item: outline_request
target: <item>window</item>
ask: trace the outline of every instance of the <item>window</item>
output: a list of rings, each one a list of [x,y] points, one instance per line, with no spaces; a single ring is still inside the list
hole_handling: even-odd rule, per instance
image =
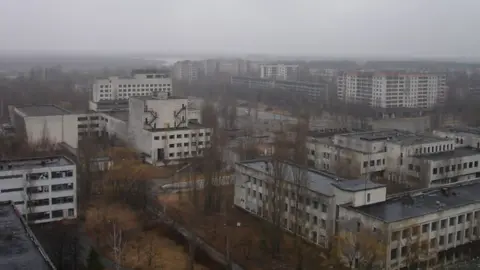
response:
[[[431,224],[426,224],[422,225],[422,232],[424,233],[428,232],[429,228],[429,225]]]
[[[1,193],[14,192],[22,191],[24,190],[22,186],[21,188],[16,188],[4,189],[0,190]]]
[[[473,166],[473,162],[469,162],[469,168],[472,168]]]
[[[59,204],[68,203],[72,203],[74,199],[73,200],[73,196],[65,196],[67,197],[62,197],[52,198],[52,204]]]
[[[181,134],[177,134],[176,137],[177,138],[181,138],[183,136]]]
[[[396,232],[392,232],[391,237],[391,241],[395,241],[398,240],[400,232],[399,234],[399,231],[394,231]]]
[[[453,233],[449,233],[448,236],[448,244],[451,244],[453,241]]]
[[[444,172],[444,168],[442,167],[439,168],[439,173],[442,174]]]
[[[454,165],[452,165],[451,168],[452,171],[455,171],[456,170],[456,166]]]
[[[475,161],[474,163],[474,167],[478,167],[478,161]]]
[[[461,231],[458,231],[457,234],[457,238],[456,236],[457,240],[457,241],[461,241]]]
[[[326,220],[325,219],[321,219],[321,227],[325,229],[326,227]]]
[[[162,136],[162,140],[165,140],[166,138],[166,136]]]
[[[318,201],[313,201],[314,209],[318,209],[319,204]]]
[[[181,147],[183,145],[181,143],[177,143],[176,145],[177,147]]]
[[[52,211],[52,218],[58,218],[63,217],[63,210],[56,210]]]
[[[51,188],[52,192],[57,191],[69,190],[73,190],[73,183],[66,183],[64,184],[60,184],[52,185]]]
[[[313,222],[316,226],[318,223],[318,217],[317,216],[313,216]]]
[[[466,230],[465,228],[465,233],[464,237],[467,238],[471,237],[470,236],[470,231],[468,227]]]
[[[370,166],[374,166],[375,165],[375,161],[373,160],[371,161],[370,162]]]
[[[466,169],[467,167],[467,163],[465,163],[467,162],[463,163],[463,169]]]
[[[49,178],[48,173],[49,172],[45,172],[41,173],[31,173],[26,175],[27,180],[45,180]]]
[[[169,135],[169,139],[174,139],[175,138],[174,135]]]
[[[453,217],[449,219],[449,226],[454,226],[455,224],[455,219],[457,218]]]
[[[431,173],[436,174],[437,174],[437,168],[433,168],[433,172]]]
[[[174,144],[169,144],[169,148],[173,148],[174,146]]]
[[[472,213],[467,213],[466,217],[466,221],[469,222],[473,221],[472,220]]]
[[[445,241],[445,236],[443,235],[439,237],[439,245],[444,245]]]
[[[447,221],[446,219],[442,220],[441,219],[440,225],[441,223],[440,228],[443,229],[446,227]]]
[[[184,143],[184,146],[187,147],[189,146],[189,143]]]
[[[159,140],[159,136],[154,136],[154,140]]]
[[[371,194],[369,193],[367,193],[367,202],[370,202],[371,198]]]
[[[379,165],[381,165],[381,161],[379,158],[376,162],[377,167]]]
[[[397,254],[398,250],[397,248],[392,248],[394,249],[391,249],[390,255],[390,259],[393,260],[395,260],[397,258]]]
[[[366,161],[363,162],[363,167],[366,168],[368,166],[368,162]]]
[[[431,227],[431,231],[436,231],[437,230],[437,226],[438,222],[432,222]]]
[[[326,213],[327,211],[327,205],[326,204],[322,204],[322,212]]]
[[[462,215],[460,216],[458,216],[458,224],[460,224],[464,222],[464,216]]]
[[[450,170],[450,166],[445,166],[445,172],[449,172]]]

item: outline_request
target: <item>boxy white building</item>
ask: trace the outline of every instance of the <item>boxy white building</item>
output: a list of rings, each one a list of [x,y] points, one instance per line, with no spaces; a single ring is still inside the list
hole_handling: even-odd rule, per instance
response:
[[[307,240],[317,245],[326,247],[329,242],[329,238],[334,235],[336,228],[336,216],[337,206],[348,203],[358,206],[371,204],[385,200],[386,192],[385,186],[365,180],[347,180],[341,179],[332,174],[309,169],[302,169],[294,164],[286,163],[280,163],[273,165],[270,159],[243,161],[236,164],[235,171],[234,205],[262,218],[269,219],[269,201],[274,197],[285,201],[281,208],[281,222],[287,231],[295,231],[295,216],[300,215],[304,217],[304,224],[298,228],[297,232],[301,232]],[[266,187],[274,182],[274,178],[282,180],[285,194],[274,194]],[[299,175],[304,175],[306,191],[302,195],[296,194]],[[281,171],[281,175],[277,174]]]
[[[36,223],[41,223],[76,218],[77,214],[76,179],[76,165],[70,160],[62,156],[47,157],[0,161],[0,201],[12,201],[20,213],[22,213],[29,222]]]
[[[360,132],[337,134],[332,137],[322,138],[309,138],[307,144],[310,162],[317,168],[330,171],[346,177],[385,178],[393,182],[405,184],[412,187],[432,187],[445,184],[472,180],[480,177],[478,163],[480,159],[480,151],[465,144],[455,148],[455,141],[454,137],[419,134],[396,130]]]
[[[383,269],[391,270],[412,268],[419,269],[435,269],[439,266],[465,260],[471,255],[471,251],[466,247],[473,242],[479,240],[480,226],[480,182],[474,181],[445,187],[416,191],[388,198],[383,201],[370,205],[356,206],[352,204],[340,205],[338,219],[339,231],[346,230],[351,231],[351,223],[377,232],[383,236],[386,246]]]
[[[204,148],[209,146],[210,142],[211,130],[201,125],[197,119],[190,119],[188,100],[187,98],[170,97],[162,93],[158,94],[160,95],[147,97],[134,97],[130,99],[128,125],[128,141],[140,152],[145,155],[147,162],[157,165],[175,164],[182,160],[203,155]]]
[[[172,93],[172,79],[169,71],[147,70],[132,70],[132,77],[110,77],[106,79],[99,79],[94,82],[92,90],[92,100],[94,103],[106,100],[125,100],[132,96],[149,96],[156,92]]]

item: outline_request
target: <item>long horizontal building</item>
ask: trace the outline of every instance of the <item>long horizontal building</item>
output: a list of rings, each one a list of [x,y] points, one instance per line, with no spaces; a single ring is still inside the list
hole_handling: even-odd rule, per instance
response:
[[[92,92],[92,102],[94,103],[105,100],[123,100],[127,99],[131,96],[149,96],[156,92],[172,93],[172,79],[169,71],[151,70],[148,69],[144,70],[132,70],[132,77],[110,77],[106,79],[99,79],[94,82]]]
[[[383,108],[432,108],[438,104],[442,104],[445,100],[447,87],[445,74],[429,73],[416,73],[402,72],[380,71],[353,71],[351,72],[344,72],[337,77],[337,97],[341,100],[347,103],[367,104],[372,107]]]
[[[480,196],[480,181],[475,181],[446,187],[417,191],[387,198],[383,201],[370,205],[356,206],[352,204],[340,205],[338,222],[340,229],[351,231],[353,223],[353,228],[362,227],[381,233],[386,242],[386,249],[383,269],[430,269],[439,269],[435,267],[454,264],[479,255],[467,247],[480,239]],[[450,268],[453,269],[478,269],[474,268]]]
[[[480,149],[477,144],[478,140],[468,139],[458,135],[456,139],[452,132],[448,137],[446,133],[436,132],[432,135],[428,134],[418,134],[396,130],[384,130],[382,131],[354,132],[343,134],[337,134],[331,137],[323,138],[309,137],[307,145],[309,152],[309,158],[315,167],[348,177],[362,177],[374,179],[385,179],[391,182],[404,184],[412,188],[422,188],[438,186],[446,184],[469,181],[480,178]]]
[[[5,270],[27,269],[46,270],[55,270],[55,267],[38,241],[26,222],[15,208],[15,206],[8,201],[2,201],[0,204],[0,269]]]
[[[328,100],[328,83],[318,83],[299,81],[277,80],[273,78],[263,78],[243,77],[231,76],[231,84],[233,85],[244,86],[248,88],[267,89],[282,89],[286,90],[303,95],[314,100],[320,101],[324,101]]]
[[[62,156],[53,156],[49,157],[9,160],[0,161],[0,201],[12,201],[19,212],[31,223],[42,223],[67,219],[73,219],[77,217],[76,182],[76,165],[70,160]]]

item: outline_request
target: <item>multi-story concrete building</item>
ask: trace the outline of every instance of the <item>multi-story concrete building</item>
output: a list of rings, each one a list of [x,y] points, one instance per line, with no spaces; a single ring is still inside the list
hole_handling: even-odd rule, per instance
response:
[[[4,202],[0,202],[0,228],[2,228],[2,236],[0,239],[0,269],[27,269],[50,270],[55,270],[56,268],[29,227],[27,223],[13,204],[9,201]]]
[[[337,97],[345,102],[350,103],[365,104],[372,107],[385,108],[431,108],[438,104],[443,103],[446,95],[446,74],[420,73],[394,72],[375,72],[355,71],[353,72],[344,72],[337,77]]]
[[[384,186],[365,180],[343,180],[332,174],[308,169],[302,169],[294,164],[286,163],[274,163],[269,159],[255,160],[241,162],[236,164],[234,204],[238,207],[268,220],[273,211],[270,202],[273,198],[279,198],[281,206],[277,206],[282,224],[286,230],[303,234],[305,239],[317,245],[327,247],[331,237],[335,234],[336,226],[337,206],[342,204],[351,203],[356,206],[373,204],[385,200],[386,190]],[[303,194],[296,194],[299,189],[297,184],[301,182],[305,183]],[[283,187],[276,195],[273,189],[268,189],[269,185]],[[295,217],[303,216],[302,222],[296,222]],[[279,178],[282,183],[274,184]],[[296,179],[301,175],[304,180]]]
[[[436,136],[448,138],[455,140],[455,147],[470,147],[480,149],[480,128],[468,127],[458,127],[452,126],[454,127],[447,127],[443,129],[435,130],[433,132]]]
[[[416,269],[437,269],[442,266],[465,260],[469,257],[476,256],[468,246],[479,240],[480,208],[480,200],[478,196],[480,189],[480,182],[474,181],[440,188],[421,190],[390,197],[371,205],[359,205],[347,204],[339,206],[338,219],[339,231],[347,230],[352,232],[352,228],[362,228],[375,231],[382,235],[385,242],[385,256],[380,260],[384,263],[382,269],[390,270],[415,268]]]
[[[77,214],[76,183],[76,165],[70,160],[62,156],[55,156],[51,157],[22,159],[15,160],[0,161],[0,201],[12,201],[15,206],[22,215],[31,223],[41,223],[76,218]]]
[[[92,92],[92,102],[96,103],[101,101],[110,100],[125,100],[132,96],[149,96],[156,92],[172,93],[172,79],[169,71],[155,70],[150,70],[132,70],[132,77],[128,77],[124,78],[120,77],[110,77],[107,79],[99,79],[94,82]]]
[[[219,63],[217,59],[207,59],[203,61],[203,67],[204,75],[208,77],[211,77],[216,75],[219,71]]]
[[[386,130],[384,131],[374,131],[337,134],[332,137],[322,138],[309,137],[307,145],[310,161],[317,168],[330,171],[346,177],[364,177],[373,179],[380,178],[414,187],[430,187],[452,183],[472,180],[480,177],[480,170],[478,166],[480,159],[480,150],[466,145],[455,147],[455,139],[424,134],[417,134],[396,130]]]
[[[193,62],[188,60],[184,61],[180,61],[175,63],[173,67],[173,75],[176,80],[178,80],[189,81],[189,82],[197,80],[199,75],[199,69],[197,65]]]
[[[140,153],[144,154],[147,162],[157,165],[173,164],[181,160],[203,155],[203,149],[209,146],[211,133],[211,129],[206,128],[199,123],[197,119],[189,119],[188,98],[169,97],[163,93],[158,94],[160,95],[149,97],[134,97],[130,99],[128,122],[128,140]]]
[[[246,77],[231,76],[231,84],[233,85],[242,86],[250,88],[266,89],[270,89],[274,88],[283,89],[294,92],[317,101],[324,101],[328,100],[328,83],[316,83],[296,81],[290,81],[271,79],[266,79]]]
[[[297,78],[299,65],[277,64],[261,64],[260,67],[260,78],[268,79],[289,80],[296,80]]]

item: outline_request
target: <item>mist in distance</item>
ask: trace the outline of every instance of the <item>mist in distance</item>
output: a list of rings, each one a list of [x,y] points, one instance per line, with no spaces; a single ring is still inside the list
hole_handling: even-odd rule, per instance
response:
[[[79,1],[49,0],[33,1],[1,0],[0,5],[0,55],[29,54],[143,54],[180,55],[184,54],[213,55],[237,55],[258,54],[323,57],[408,58],[430,58],[468,60],[480,60],[480,37],[475,31],[480,24],[478,13],[480,9],[480,1],[476,0],[401,0],[299,0],[295,1],[279,0],[178,0],[174,1],[152,0],[120,1],[116,0],[85,0]]]

